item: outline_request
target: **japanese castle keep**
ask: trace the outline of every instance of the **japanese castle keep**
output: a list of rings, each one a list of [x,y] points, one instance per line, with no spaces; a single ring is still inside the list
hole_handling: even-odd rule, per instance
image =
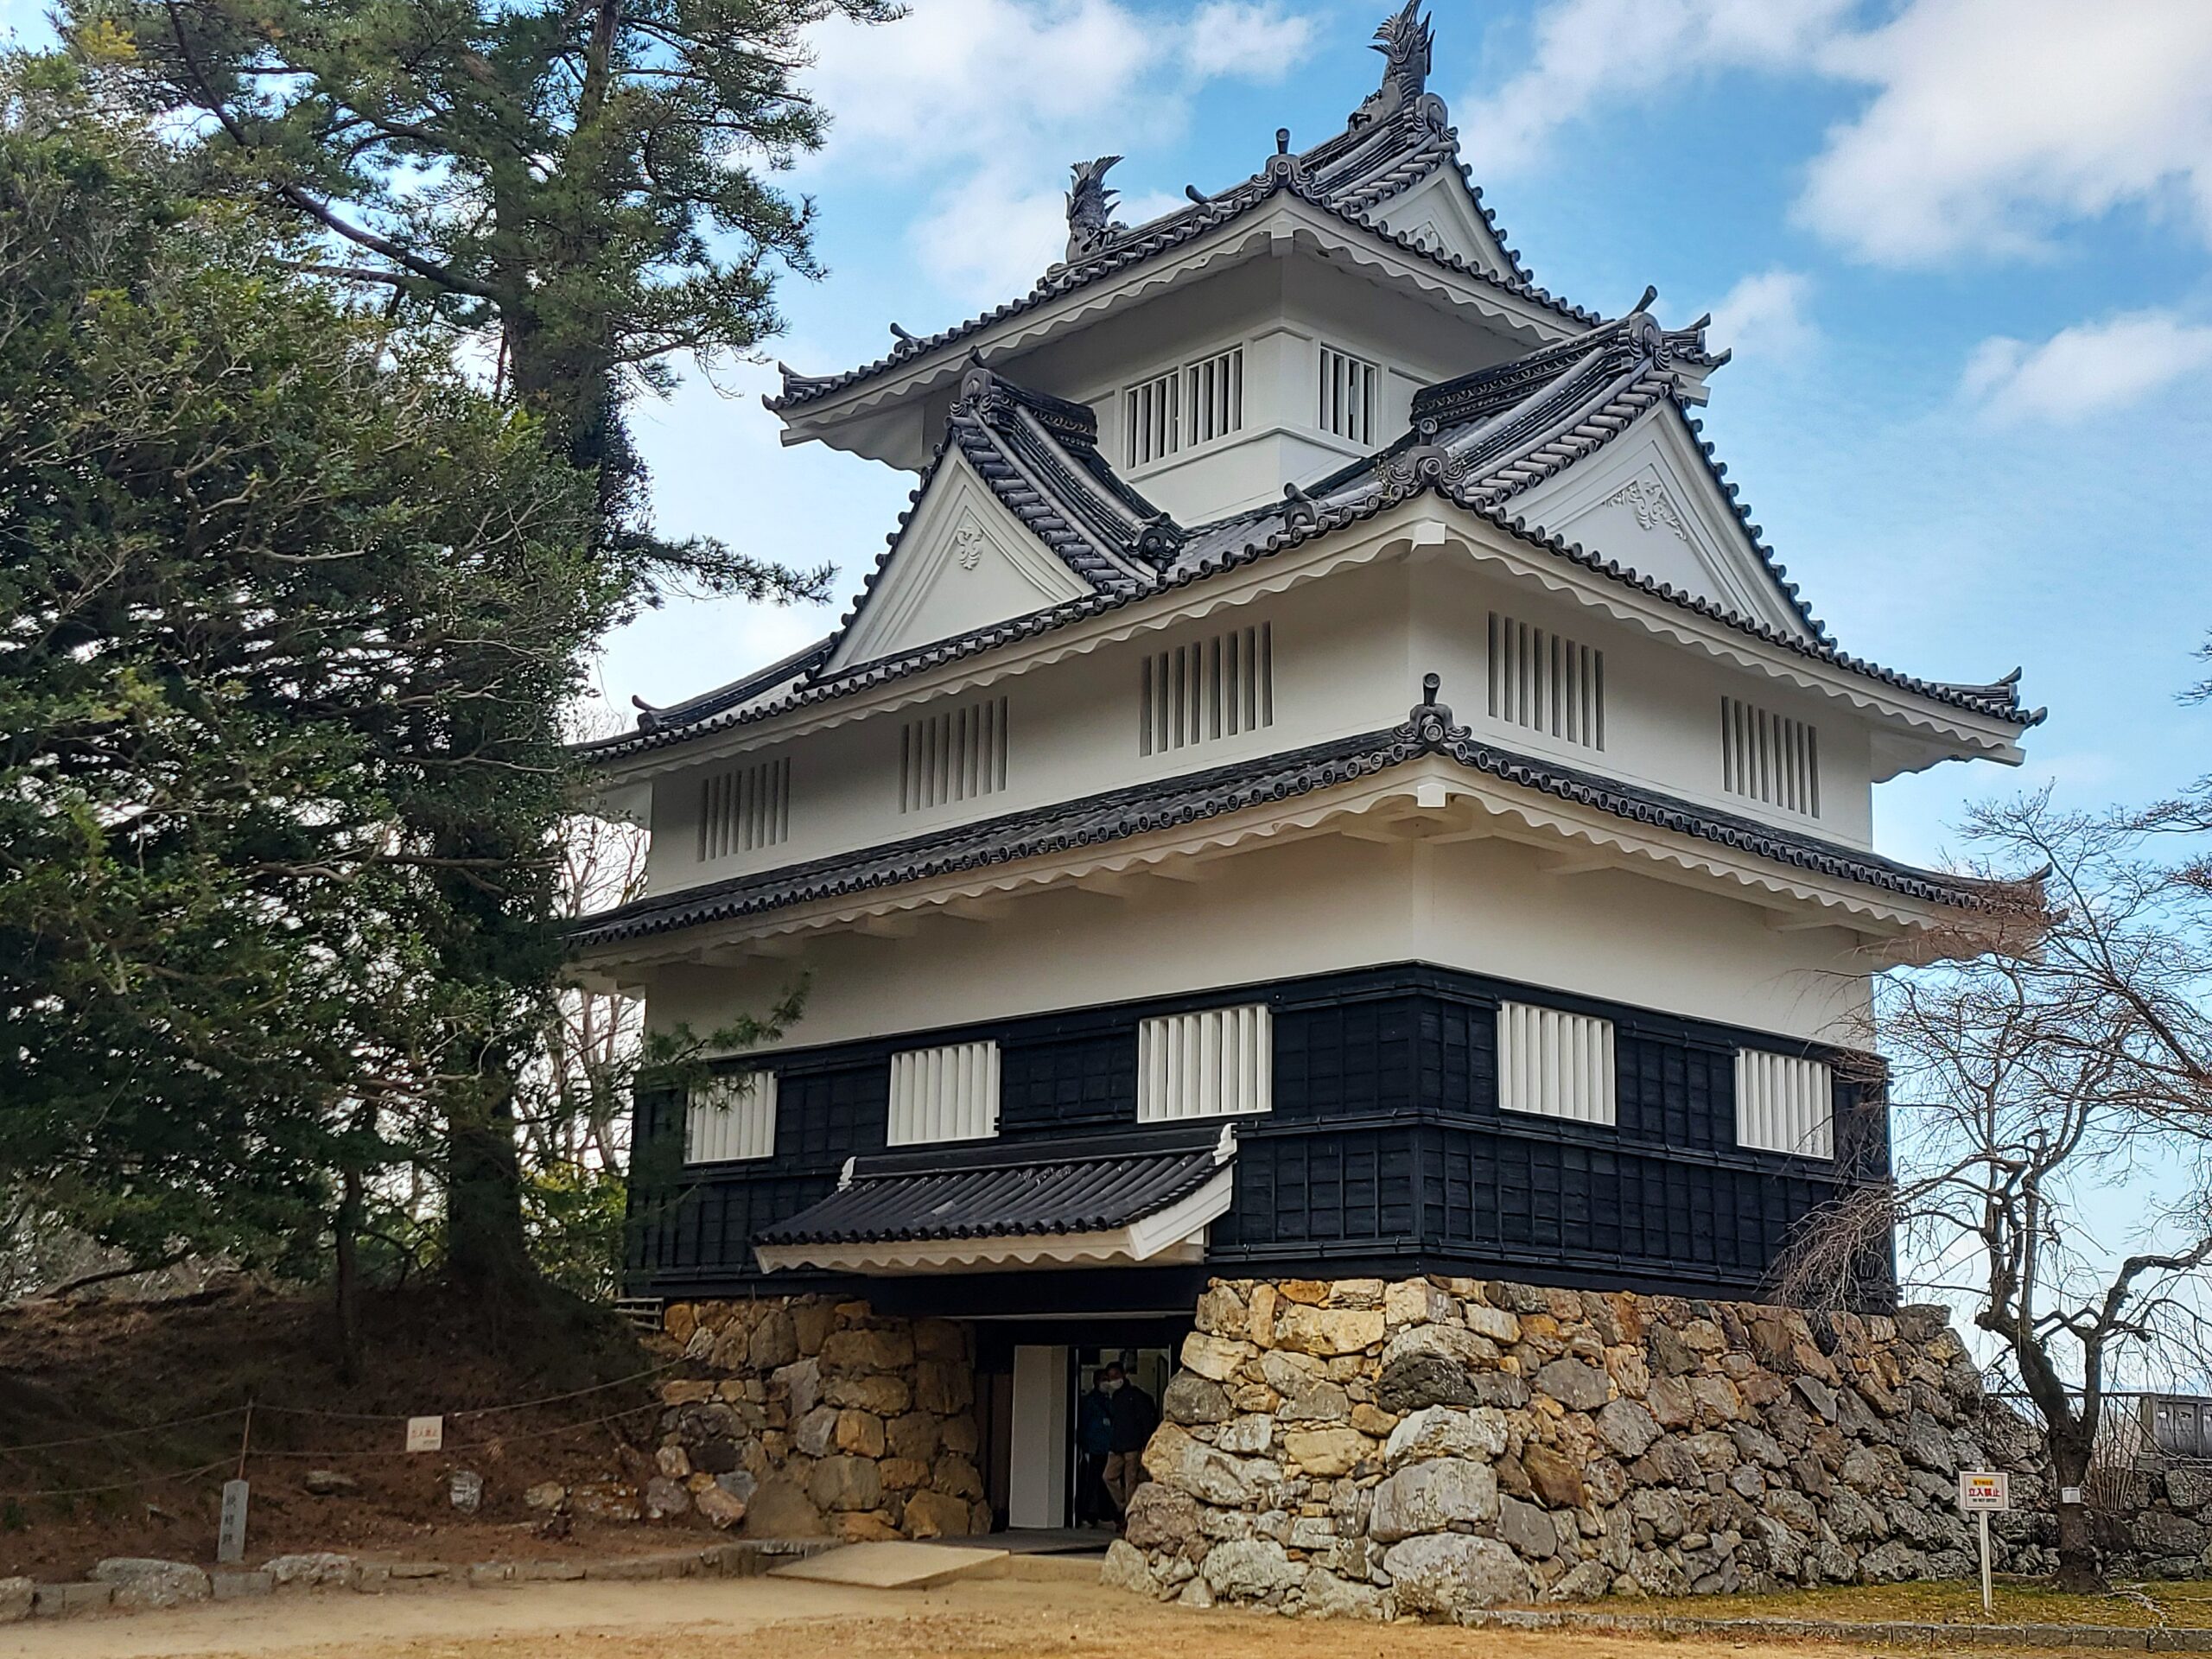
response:
[[[1077,1383],[1110,1352],[1166,1410],[1117,1561],[1143,1588],[1339,1611],[1447,1609],[1452,1594],[1600,1593],[1625,1573],[1686,1587],[1842,1574],[1815,1524],[1796,1554],[1741,1517],[1649,1522],[1651,1490],[1716,1506],[1738,1490],[1661,1455],[1746,1421],[1779,1452],[1763,1491],[1788,1478],[1791,1424],[1862,1376],[1910,1400],[1960,1395],[1957,1339],[1911,1311],[1813,1316],[1758,1305],[1798,1223],[1889,1166],[1878,1062],[1844,1049],[1875,971],[1986,913],[1986,889],[1884,857],[1872,845],[1872,785],[1953,759],[2014,762],[2034,721],[2014,684],[1928,680],[1851,655],[1827,633],[1764,540],[1694,416],[1726,355],[1638,302],[1592,310],[1536,285],[1470,176],[1430,75],[1431,27],[1411,4],[1377,30],[1381,86],[1317,145],[1277,132],[1254,175],[1140,226],[1116,220],[1110,156],[1075,166],[1065,253],[1026,295],[842,373],[792,373],[770,403],[791,442],[817,442],[916,474],[912,504],[830,637],[587,748],[608,804],[652,828],[646,893],[579,927],[578,973],[645,996],[653,1029],[712,1033],[807,984],[803,1013],[772,1044],[715,1058],[710,1084],[639,1103],[628,1292],[655,1302],[706,1378],[669,1384],[662,1474],[748,1531],[918,1536],[1068,1524]],[[1392,1498],[1408,1471],[1470,1471]]]

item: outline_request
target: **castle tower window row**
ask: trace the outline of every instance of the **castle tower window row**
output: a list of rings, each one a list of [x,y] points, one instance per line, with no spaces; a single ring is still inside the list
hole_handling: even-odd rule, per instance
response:
[[[1321,430],[1363,447],[1375,442],[1377,365],[1343,350],[1325,345],[1320,347],[1316,424]]]
[[[694,1164],[770,1159],[776,1151],[778,1079],[773,1071],[755,1071],[739,1075],[718,1077],[692,1089],[687,1102],[684,1152],[685,1162]]]
[[[1488,713],[1491,718],[1599,752],[1605,748],[1604,652],[1492,611],[1488,619]]]
[[[704,862],[781,843],[788,838],[791,785],[791,759],[786,756],[713,773],[702,780],[697,845],[697,860]]]
[[[1142,664],[1140,694],[1140,754],[1148,756],[1235,736],[1274,725],[1274,709],[1271,625],[1262,623],[1216,634],[1146,656]]]
[[[995,1137],[998,1132],[1001,1087],[1000,1046],[995,1041],[979,1041],[903,1052],[892,1055],[887,1141],[892,1147]]]
[[[1126,389],[1123,394],[1124,453],[1127,466],[1142,467],[1167,456],[1243,429],[1244,423],[1243,349],[1240,345],[1149,378]]]
[[[899,800],[901,812],[921,811],[998,792],[1007,787],[1009,756],[1008,700],[1002,695],[906,721],[900,739]]]
[[[1779,715],[1738,699],[1725,696],[1721,700],[1721,744],[1724,787],[1732,793],[1786,810],[1815,817],[1821,816],[1818,732],[1810,723]]]

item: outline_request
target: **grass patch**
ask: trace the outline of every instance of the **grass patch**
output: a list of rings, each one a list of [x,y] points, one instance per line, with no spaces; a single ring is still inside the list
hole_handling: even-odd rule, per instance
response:
[[[1761,1594],[1602,1601],[1591,1605],[1599,1611],[1722,1618],[1752,1618],[1974,1624],[1985,1623],[1978,1581],[1942,1581],[1870,1586],[1843,1586]],[[2040,1581],[1999,1577],[1994,1584],[1993,1622],[2007,1624],[2109,1625],[2133,1628],[2212,1628],[2212,1583],[2195,1581],[2116,1582],[2110,1593],[2088,1596],[2060,1592]]]

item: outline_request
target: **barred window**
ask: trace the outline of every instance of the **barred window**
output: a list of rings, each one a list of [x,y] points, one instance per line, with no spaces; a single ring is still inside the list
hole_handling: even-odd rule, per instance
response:
[[[1236,735],[1274,724],[1271,626],[1262,623],[1229,631],[1147,655],[1142,661],[1140,702],[1140,753],[1147,756]]]
[[[1499,1098],[1503,1109],[1610,1126],[1618,1117],[1613,1022],[1605,1020],[1510,1001],[1500,1006],[1497,1019]]]
[[[697,857],[702,862],[781,843],[788,838],[791,776],[789,756],[713,773],[702,780]]]
[[[997,792],[1007,787],[1008,757],[1007,698],[1000,696],[921,716],[905,724],[901,735],[899,791],[900,811],[913,812]]]
[[[1378,369],[1375,364],[1332,346],[1323,346],[1319,351],[1319,399],[1316,424],[1323,430],[1363,447],[1373,442]]]
[[[773,1155],[776,1137],[777,1077],[772,1071],[757,1071],[741,1074],[717,1077],[692,1090],[687,1104],[685,1160],[688,1163],[765,1159]]]
[[[1488,628],[1488,712],[1492,718],[1596,750],[1605,749],[1605,665],[1603,651],[1491,611]]]
[[[1271,1109],[1271,1013],[1266,1005],[1249,1005],[1147,1019],[1139,1024],[1138,1120],[1147,1122],[1263,1113]]]
[[[1811,817],[1821,815],[1817,730],[1810,723],[1776,714],[1732,697],[1721,698],[1721,739],[1724,785],[1729,792]]]

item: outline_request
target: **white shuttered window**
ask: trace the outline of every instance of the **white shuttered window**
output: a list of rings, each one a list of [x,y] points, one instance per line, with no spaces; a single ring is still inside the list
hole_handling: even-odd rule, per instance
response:
[[[1817,729],[1809,723],[1784,716],[1732,697],[1721,697],[1723,785],[1731,792],[1811,817],[1821,816]]]
[[[1746,1048],[1737,1052],[1735,1070],[1738,1144],[1743,1147],[1824,1159],[1834,1157],[1832,1073],[1825,1062]]]
[[[887,1143],[893,1146],[987,1138],[997,1135],[1000,1096],[1000,1051],[997,1043],[984,1041],[898,1052],[892,1057]]]
[[[791,763],[787,756],[712,773],[701,781],[697,857],[702,862],[779,844],[788,839]]]
[[[1610,1126],[1617,1122],[1613,1024],[1609,1020],[1509,1001],[1501,1005],[1497,1020],[1499,1099],[1503,1109]]]
[[[1376,365],[1333,347],[1323,346],[1320,349],[1317,425],[1325,431],[1364,447],[1374,442],[1377,372]]]
[[[772,1157],[775,1146],[778,1078],[772,1071],[754,1072],[715,1077],[693,1090],[688,1103],[685,1155],[688,1163],[703,1163]]]
[[[1271,624],[1262,622],[1149,654],[1142,659],[1139,702],[1141,754],[1147,756],[1246,734],[1274,724],[1274,705]]]
[[[1272,1042],[1269,1009],[1264,1005],[1249,1005],[1147,1019],[1139,1027],[1138,1117],[1141,1123],[1262,1113],[1270,1109]]]

